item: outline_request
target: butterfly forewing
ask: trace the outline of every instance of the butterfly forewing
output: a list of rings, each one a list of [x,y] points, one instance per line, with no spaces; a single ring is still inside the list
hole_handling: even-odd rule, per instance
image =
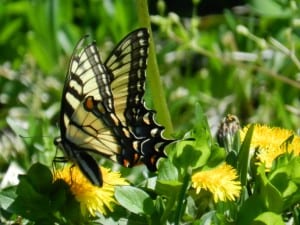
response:
[[[86,38],[84,38],[79,43],[75,49],[70,64],[64,87],[61,108],[61,117],[60,121],[61,137],[58,145],[64,150],[66,157],[78,165],[81,170],[88,178],[93,183],[102,187],[102,180],[101,173],[97,164],[93,158],[87,154],[88,151],[94,151],[108,156],[114,158],[120,149],[116,139],[112,132],[102,119],[98,117],[92,112],[87,110],[87,100],[91,95],[94,102],[101,102],[102,107],[105,107],[105,111],[109,112],[113,110],[112,99],[112,94],[109,87],[109,77],[101,61],[96,47],[94,43],[84,47],[84,42]]]
[[[79,43],[75,50],[71,61],[69,70],[64,89],[62,107],[66,109],[62,113],[63,119],[62,119],[64,127],[68,127],[65,131],[65,136],[79,147],[101,152],[104,154],[111,155],[115,154],[119,148],[116,140],[112,132],[104,122],[93,113],[87,111],[84,105],[87,97],[92,96],[94,101],[101,102],[105,108],[105,111],[113,111],[112,99],[113,97],[110,88],[109,77],[105,68],[102,63],[97,49],[94,43],[91,44],[85,47],[82,46],[85,40],[85,38],[79,42]]]
[[[98,52],[95,43],[93,43],[85,47],[82,46],[85,40],[85,38],[80,41],[73,54],[70,65],[64,89],[63,97],[68,98],[73,98],[71,99],[65,99],[67,103],[72,104],[71,109],[69,116],[72,115],[73,112],[86,97],[91,96],[98,101],[102,101],[106,108],[112,110],[113,107],[112,102],[112,94],[110,88],[110,84],[109,77],[105,68],[102,63]]]

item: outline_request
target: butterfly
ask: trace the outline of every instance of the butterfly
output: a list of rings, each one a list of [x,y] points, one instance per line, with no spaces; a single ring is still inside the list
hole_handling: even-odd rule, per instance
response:
[[[96,161],[90,153],[95,153],[111,159],[126,167],[132,167],[138,164],[144,163],[150,171],[157,171],[157,161],[165,156],[164,147],[174,141],[163,138],[162,133],[165,128],[154,120],[155,111],[148,109],[145,105],[144,98],[147,62],[149,43],[149,34],[146,28],[141,28],[131,32],[119,42],[103,64],[95,42],[85,44],[87,37],[81,39],[74,50],[66,77],[62,95],[60,118],[60,130],[61,136],[56,138],[54,142],[63,151],[66,158],[78,166],[81,171],[92,184],[102,187],[103,181],[101,171]]]

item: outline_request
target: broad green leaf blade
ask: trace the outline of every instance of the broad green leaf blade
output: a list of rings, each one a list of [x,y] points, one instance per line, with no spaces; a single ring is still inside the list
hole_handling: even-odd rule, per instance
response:
[[[261,214],[256,218],[254,219],[253,223],[250,223],[254,225],[256,224],[259,225],[285,225],[284,220],[283,222],[282,216],[273,212],[265,212]]]
[[[11,187],[1,191],[0,194],[0,207],[1,209],[5,209],[6,210],[12,203],[16,197],[16,193],[14,192],[16,192],[15,187]]]
[[[179,192],[180,191],[182,187],[182,183],[178,181],[170,181],[164,180],[161,180],[157,181],[155,190],[156,190],[157,193],[163,196],[176,197]]]
[[[125,208],[134,213],[139,214],[151,215],[153,213],[154,209],[154,205],[152,200],[148,194],[140,189],[139,189],[135,187],[127,186],[123,186],[121,187],[116,187],[115,196],[118,202]]]
[[[27,175],[30,180],[30,181],[35,188],[41,190],[49,190],[51,186],[52,182],[53,179],[52,174],[48,167],[45,166],[39,163],[36,163],[30,168],[27,174]]]
[[[160,180],[167,180],[172,181],[178,180],[178,171],[176,167],[168,160],[163,160],[162,162],[161,160],[159,172],[157,179]]]

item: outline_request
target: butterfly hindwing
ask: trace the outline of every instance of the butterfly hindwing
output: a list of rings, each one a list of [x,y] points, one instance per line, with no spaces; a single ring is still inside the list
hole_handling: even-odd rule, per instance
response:
[[[128,35],[117,45],[108,58],[105,62],[105,65],[111,77],[111,88],[114,98],[114,107],[117,115],[121,122],[126,126],[127,122],[125,116],[128,106],[132,106],[139,105],[144,94],[145,73],[146,69],[146,63],[148,55],[149,39],[149,35],[147,29],[140,29],[133,32]]]
[[[133,32],[127,36],[117,45],[112,53],[104,63],[112,78],[111,87],[114,98],[114,106],[116,114],[121,121],[133,134],[135,139],[131,141],[134,142],[139,146],[136,147],[139,152],[141,159],[151,171],[155,171],[157,160],[162,157],[166,157],[164,150],[165,145],[173,141],[167,140],[162,137],[162,133],[165,128],[156,123],[154,119],[155,111],[147,109],[143,98],[145,91],[145,86],[147,62],[149,42],[149,35],[147,29],[141,29]],[[128,155],[129,151],[124,153]]]

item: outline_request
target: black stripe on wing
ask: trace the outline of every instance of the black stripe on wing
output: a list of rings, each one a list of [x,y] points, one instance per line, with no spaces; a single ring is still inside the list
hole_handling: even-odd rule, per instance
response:
[[[86,149],[111,157],[116,154],[118,154],[120,150],[117,138],[111,128],[111,127],[116,124],[112,123],[110,114],[113,114],[114,109],[113,104],[113,98],[110,86],[110,77],[105,67],[102,63],[95,42],[87,45],[84,45],[85,38],[81,40],[75,49],[72,57],[64,89],[62,104],[62,115],[63,117],[61,121],[67,128],[64,134],[62,130],[62,137],[66,138],[80,147],[86,150]],[[70,110],[65,110],[65,106]]]
[[[142,28],[134,31],[129,34],[118,44],[104,63],[111,77],[111,88],[114,99],[114,105],[116,114],[122,123],[127,126],[129,121],[126,117],[126,114],[131,114],[129,107],[130,106],[134,108],[142,103],[142,98],[144,94],[145,73],[147,64],[146,63],[148,55],[149,39],[149,35],[146,28]]]
[[[76,109],[84,99],[91,95],[95,100],[103,102],[104,107],[108,110],[113,110],[113,104],[112,95],[110,87],[110,78],[107,72],[105,67],[102,63],[96,46],[94,42],[86,46],[85,47],[85,42],[88,37],[84,37],[78,44],[75,49],[72,56],[63,92],[62,107],[70,118]]]
[[[141,157],[140,160],[145,163],[149,170],[153,171],[157,170],[156,166],[158,159],[167,155],[164,152],[164,147],[173,141],[163,138],[162,133],[165,128],[154,121],[155,111],[146,109],[143,97],[145,90],[145,83],[149,41],[149,34],[146,28],[142,28],[132,32],[123,39],[116,47],[109,57],[105,62],[105,66],[110,73],[112,78],[111,86],[114,99],[115,112],[122,122],[134,136],[131,140],[132,144],[139,153]],[[124,152],[124,157],[128,157],[129,152]]]
[[[64,86],[61,104],[60,126],[61,134],[61,138],[56,139],[56,143],[64,152],[67,158],[79,166],[80,169],[91,182],[99,186],[102,186],[102,176],[97,163],[88,153],[90,150],[113,158],[114,155],[119,153],[120,150],[118,142],[113,133],[101,117],[96,117],[93,113],[86,110],[87,99],[91,97],[96,101],[102,104],[105,112],[109,112],[113,111],[113,105],[112,94],[110,88],[110,79],[105,67],[102,63],[97,49],[95,43],[90,44],[86,46],[85,44],[86,36],[78,44],[73,52]]]

